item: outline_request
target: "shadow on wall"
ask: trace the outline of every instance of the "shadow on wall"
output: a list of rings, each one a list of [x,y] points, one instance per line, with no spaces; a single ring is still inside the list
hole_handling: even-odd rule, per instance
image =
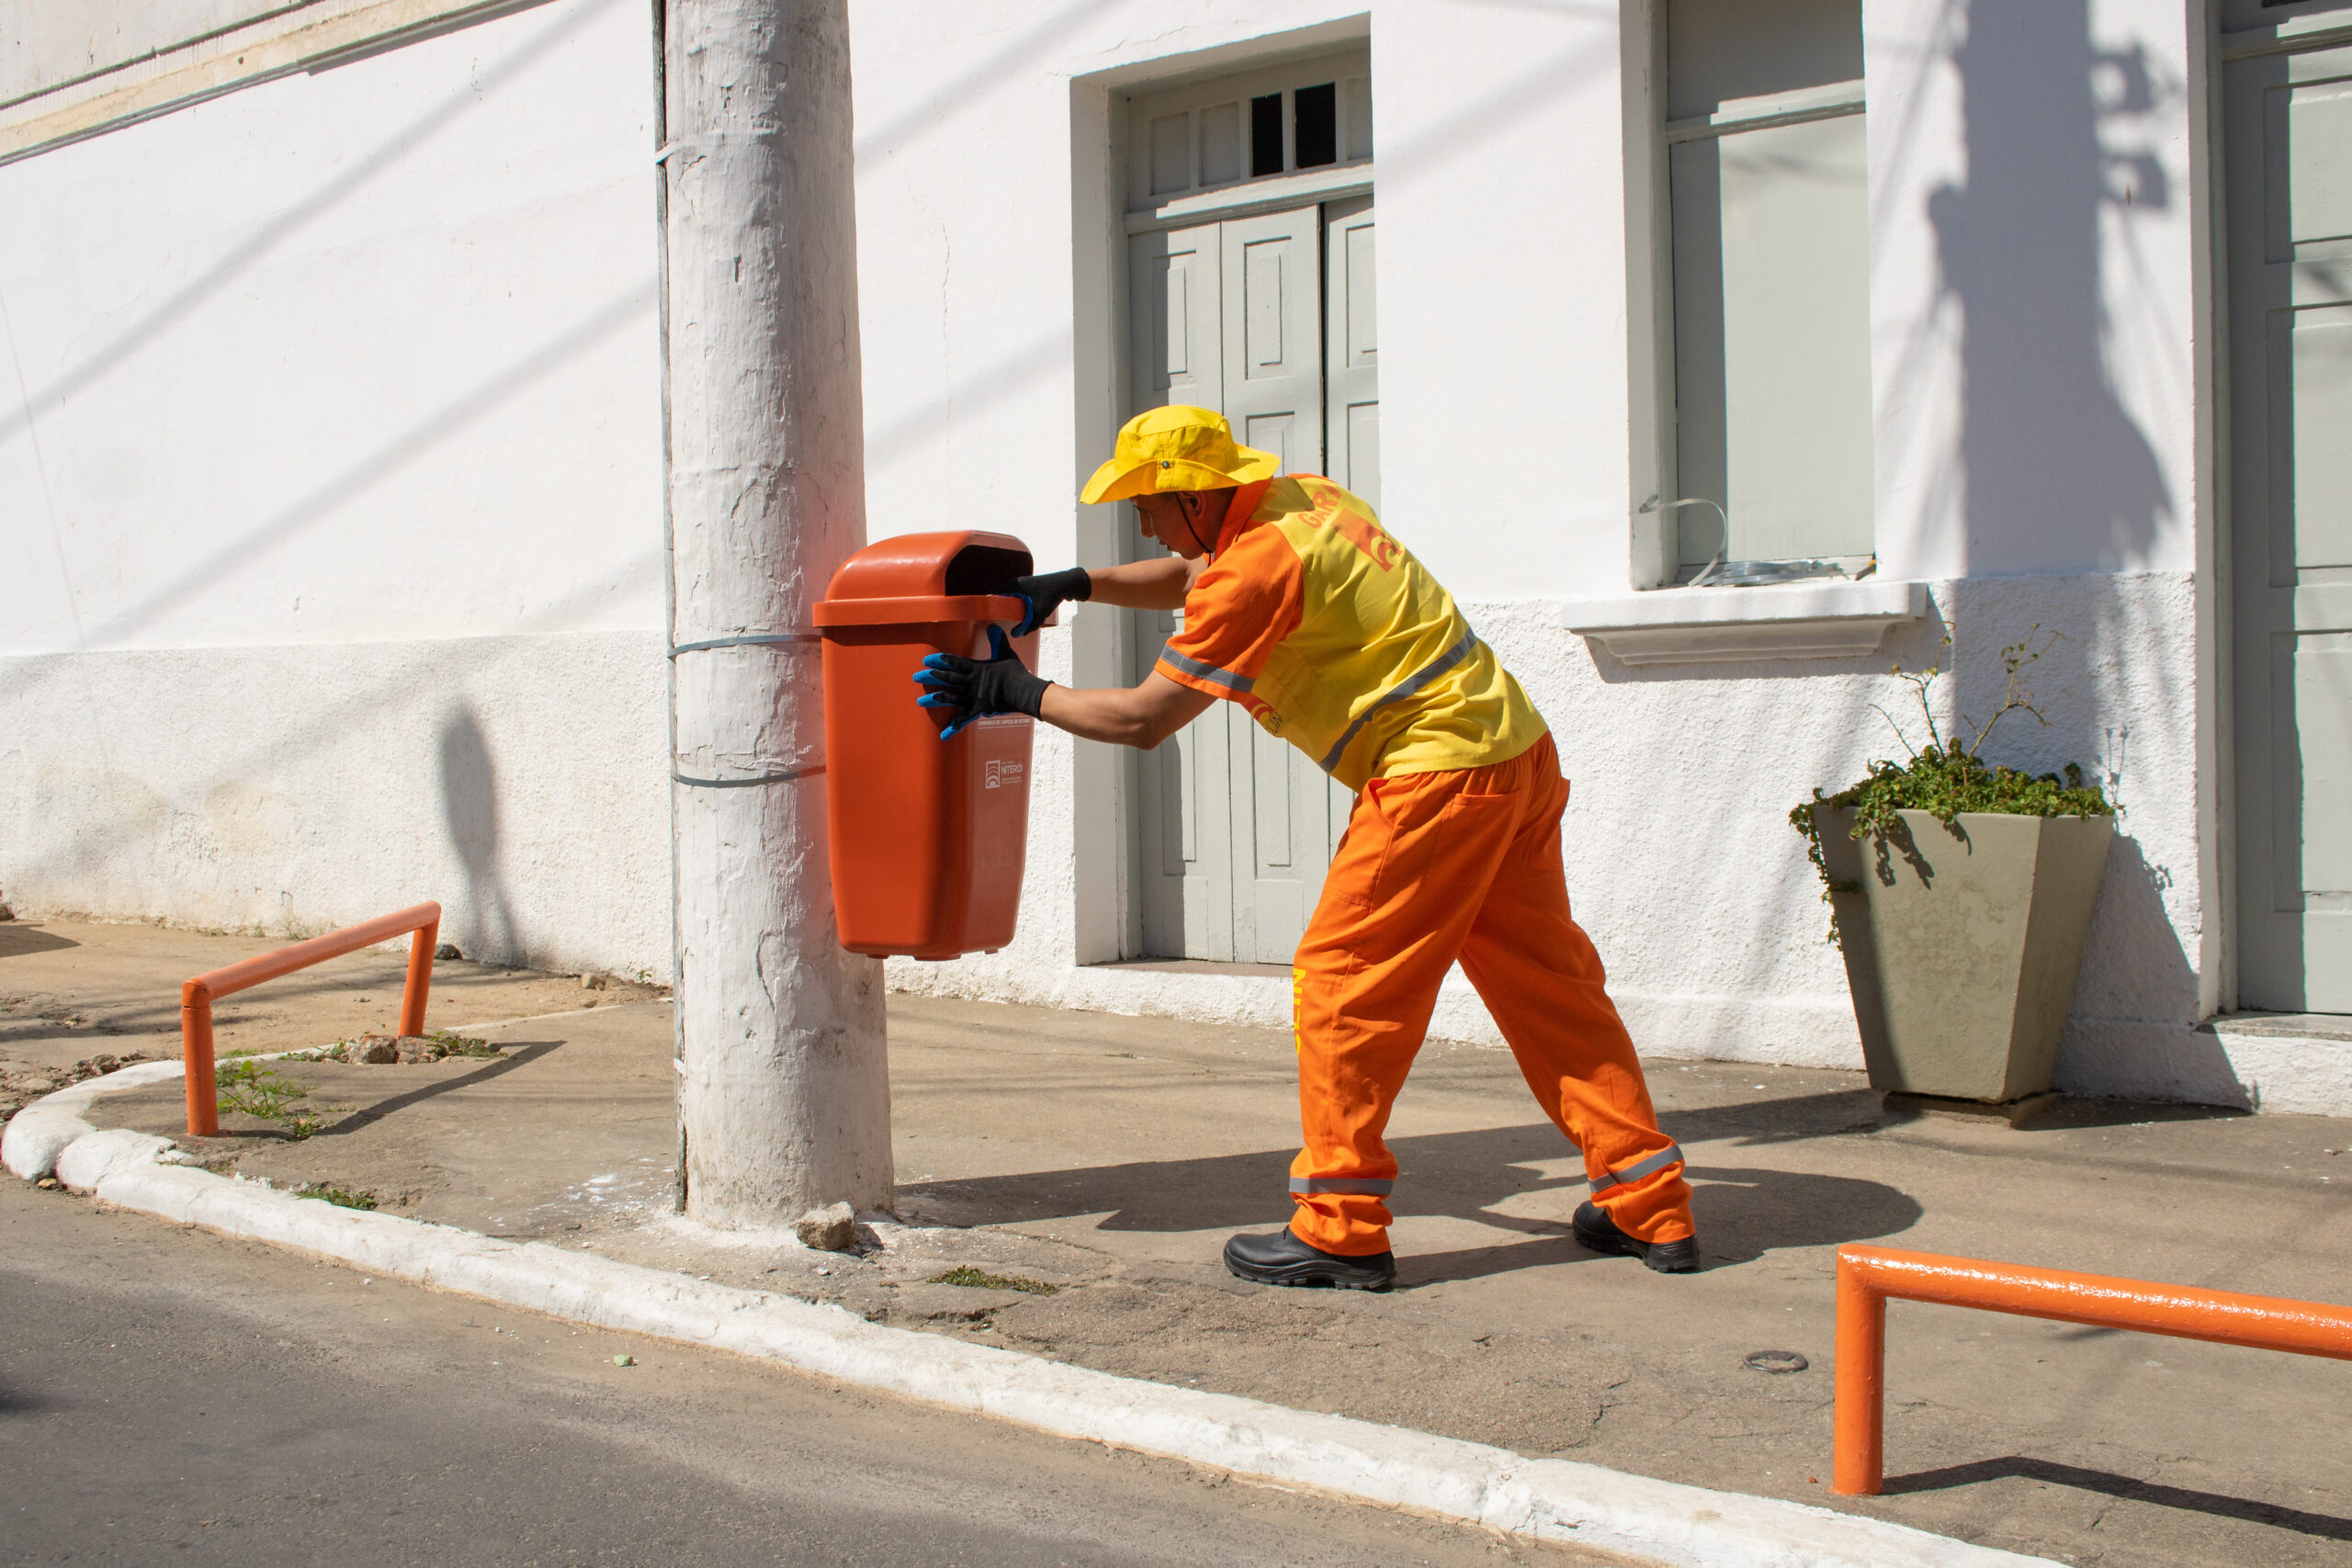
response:
[[[2101,120],[2147,113],[2160,91],[2142,51],[2101,52],[2092,44],[2088,0],[1967,0],[1965,36],[1951,55],[1962,94],[1968,184],[1938,189],[1928,200],[1946,292],[1962,307],[1963,566],[2004,572],[2131,570],[2144,567],[2174,507],[2153,448],[2114,392],[2106,346],[2113,330],[2103,287],[2102,220],[2107,210],[2167,209],[2174,197],[2165,168],[2151,152],[2111,151],[2101,140]]]
[[[2005,681],[1998,651],[2040,626],[2061,635],[2028,673],[2050,724],[2009,721],[1986,748],[1987,760],[2044,772],[2078,761],[2122,808],[2075,1000],[2075,1016],[2189,1025],[2199,1013],[2198,977],[2167,901],[2176,875],[2147,846],[2194,844],[2194,603],[2172,604],[2144,573],[2159,560],[2177,508],[2153,446],[2117,392],[2109,282],[2136,271],[2135,214],[2169,217],[2177,195],[2152,144],[2127,146],[2132,122],[2186,91],[2160,76],[2141,48],[2104,51],[2093,42],[2089,0],[1964,0],[1965,32],[1950,57],[1962,92],[1967,180],[1928,198],[1945,292],[1962,314],[1961,571],[1991,573],[1955,585],[1955,706],[1981,716],[1999,707]],[[2225,1061],[2204,1064],[2217,1083],[2231,1081]]]
[[[466,882],[466,900],[444,920],[443,939],[458,942],[469,957],[492,963],[521,964],[524,954],[499,868],[500,815],[497,773],[483,730],[470,705],[459,702],[442,725],[438,739],[438,763],[445,830],[461,863]]]

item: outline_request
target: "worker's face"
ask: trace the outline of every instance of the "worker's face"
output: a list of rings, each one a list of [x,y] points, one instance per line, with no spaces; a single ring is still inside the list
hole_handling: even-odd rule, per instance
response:
[[[1223,491],[1152,492],[1134,498],[1143,532],[1182,558],[1194,559],[1207,554],[1216,542],[1229,492]]]

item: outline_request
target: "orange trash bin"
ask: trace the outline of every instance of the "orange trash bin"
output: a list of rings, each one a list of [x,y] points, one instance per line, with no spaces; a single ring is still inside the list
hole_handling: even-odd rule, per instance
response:
[[[1032,570],[1032,555],[1017,538],[995,533],[957,531],[897,536],[861,549],[838,570],[812,616],[821,636],[829,840],[839,940],[853,953],[941,960],[1005,946],[1014,933],[1025,855],[1034,720],[1025,715],[991,715],[941,740],[955,711],[921,707],[914,673],[933,650],[986,658],[991,623],[1010,630],[1025,614],[1023,600],[995,592]],[[1035,633],[1012,641],[1024,664],[1035,670],[1038,638]]]

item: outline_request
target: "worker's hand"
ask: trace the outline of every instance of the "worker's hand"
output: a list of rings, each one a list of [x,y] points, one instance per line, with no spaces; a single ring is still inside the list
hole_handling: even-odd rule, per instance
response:
[[[1044,691],[1051,683],[1027,671],[1012,649],[1001,626],[989,626],[991,654],[985,661],[950,653],[931,653],[912,678],[925,689],[917,705],[926,708],[957,709],[957,717],[940,731],[942,740],[951,738],[975,718],[1014,712],[1038,716]]]
[[[1064,602],[1090,600],[1092,592],[1091,577],[1083,568],[1072,568],[1062,571],[1016,578],[1005,592],[1023,600],[1029,607],[1029,613],[1013,631],[1014,637],[1025,636],[1034,631]]]

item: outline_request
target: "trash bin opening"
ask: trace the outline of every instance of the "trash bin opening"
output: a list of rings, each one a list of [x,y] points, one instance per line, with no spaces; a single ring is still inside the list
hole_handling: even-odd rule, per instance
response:
[[[944,592],[949,596],[1001,593],[1015,579],[1031,573],[1034,559],[1027,551],[972,543],[958,550],[947,563]]]

